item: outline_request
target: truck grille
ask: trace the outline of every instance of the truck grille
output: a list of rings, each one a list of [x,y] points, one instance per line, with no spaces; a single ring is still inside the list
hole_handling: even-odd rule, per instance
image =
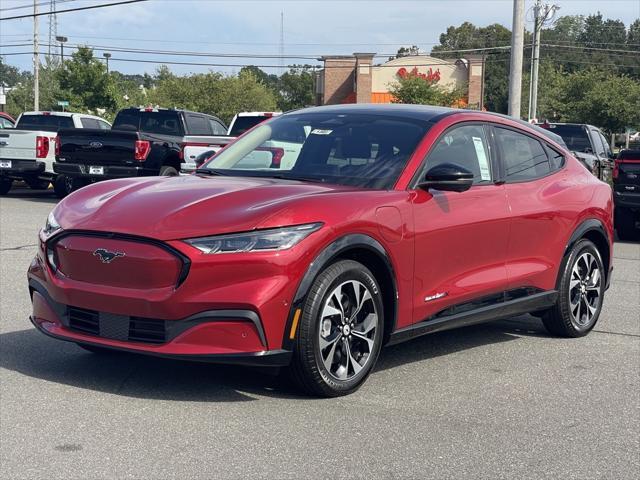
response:
[[[68,328],[76,332],[115,340],[154,344],[161,344],[167,342],[166,327],[166,322],[163,320],[124,316],[68,306]]]

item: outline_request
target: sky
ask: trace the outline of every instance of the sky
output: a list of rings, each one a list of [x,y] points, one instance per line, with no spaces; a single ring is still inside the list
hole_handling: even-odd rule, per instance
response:
[[[118,52],[117,48],[214,54],[278,55],[280,50],[281,12],[284,18],[284,55],[300,57],[283,59],[284,64],[316,63],[314,59],[322,55],[349,54],[356,52],[372,52],[392,55],[401,46],[417,45],[427,53],[449,26],[469,21],[478,26],[499,23],[511,28],[513,1],[509,0],[251,0],[149,0],[140,3],[67,13],[57,14],[57,33],[69,38],[68,45],[86,44],[109,51],[112,55],[111,68],[126,73],[152,73],[164,61],[214,64],[209,66],[183,65],[169,65],[175,73],[203,72],[210,69],[230,73],[239,70],[243,64],[263,65],[269,73],[279,73],[279,58],[176,56],[163,53],[144,53]],[[640,16],[640,0],[547,0],[561,7],[557,15],[587,15],[601,12],[605,18],[618,19],[628,25]],[[5,62],[26,70],[32,69],[31,55],[8,55],[12,53],[32,51],[33,18],[0,21],[0,52]],[[33,4],[33,0],[0,0],[0,18],[32,13],[32,8],[15,8]],[[58,0],[58,10],[113,2],[119,0]],[[40,43],[48,44],[49,27],[48,16],[41,16],[39,21]],[[525,0],[527,28],[532,29],[531,10],[534,0]],[[49,11],[48,0],[36,0],[41,11]],[[49,48],[43,44],[40,51],[47,53]],[[101,57],[103,52],[96,50],[96,56]]]

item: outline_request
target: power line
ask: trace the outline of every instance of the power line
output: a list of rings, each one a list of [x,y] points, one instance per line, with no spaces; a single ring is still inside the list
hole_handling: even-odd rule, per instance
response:
[[[79,7],[57,11],[58,14],[62,13],[66,13],[107,7],[114,6],[137,3],[144,2],[150,0],[125,0],[123,1],[115,2],[106,4],[92,5],[83,7]],[[32,18],[45,15],[49,15],[52,13],[49,11],[31,14],[27,14],[8,17],[0,17],[0,21],[20,19],[27,18]]]
[[[0,8],[0,12],[3,11],[12,11],[22,9],[28,9],[26,8],[32,9],[33,7],[33,3],[23,5],[10,7]],[[66,3],[75,1],[79,1],[77,0],[57,0],[57,3]],[[49,4],[49,1],[43,1],[39,3],[37,3],[37,6],[45,6]]]

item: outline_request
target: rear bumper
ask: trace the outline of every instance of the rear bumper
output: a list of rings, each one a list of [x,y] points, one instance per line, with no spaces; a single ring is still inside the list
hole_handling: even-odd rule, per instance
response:
[[[265,336],[260,318],[254,312],[246,310],[211,310],[180,320],[166,321],[162,320],[142,319],[143,322],[166,325],[166,341],[158,342],[131,341],[133,323],[142,320],[136,318],[95,312],[98,321],[95,333],[89,333],[82,330],[86,324],[74,322],[72,312],[74,308],[54,301],[42,284],[32,278],[29,283],[32,294],[33,312],[30,318],[33,325],[41,332],[53,338],[76,343],[97,346],[110,349],[176,359],[214,363],[224,363],[257,366],[285,366],[290,363],[292,352],[283,350],[265,350]]]
[[[43,162],[32,160],[16,160],[7,158],[3,158],[0,160],[6,160],[11,161],[12,165],[11,168],[0,168],[0,176],[14,177],[29,176],[36,176],[44,174],[45,170],[45,163]]]
[[[56,173],[72,177],[76,177],[94,180],[102,180],[123,178],[153,175],[153,172],[140,166],[110,166],[94,165],[103,167],[105,173],[98,175],[89,173],[89,165],[81,164],[66,163],[54,162],[54,170]]]
[[[614,203],[615,207],[634,208],[640,208],[640,193],[624,193],[616,191],[614,193]]]

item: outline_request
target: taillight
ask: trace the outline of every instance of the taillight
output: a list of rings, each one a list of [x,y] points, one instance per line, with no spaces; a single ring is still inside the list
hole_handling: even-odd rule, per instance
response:
[[[134,159],[137,161],[145,161],[151,149],[151,145],[149,141],[143,140],[137,140],[135,143],[135,148]]]
[[[49,150],[49,138],[45,136],[36,136],[36,158],[46,158],[48,154]]]
[[[270,150],[272,153],[272,160],[270,168],[280,168],[281,166],[281,161],[284,155],[284,149],[282,148],[271,148]]]
[[[613,179],[617,179],[619,175],[619,159],[615,159],[614,164],[614,166],[612,174]]]

